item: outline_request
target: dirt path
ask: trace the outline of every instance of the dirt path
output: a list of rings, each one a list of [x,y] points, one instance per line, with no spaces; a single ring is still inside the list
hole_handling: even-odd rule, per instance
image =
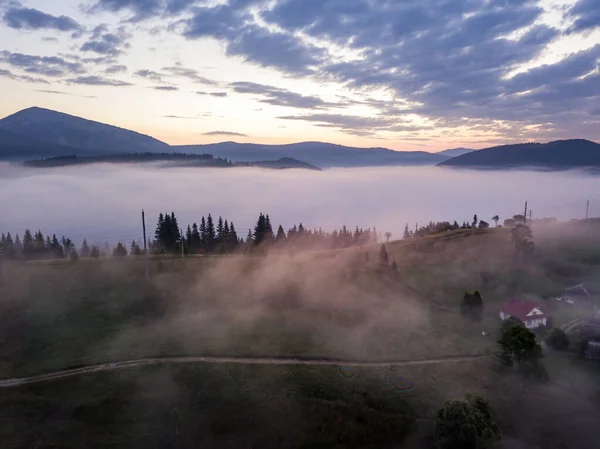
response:
[[[90,373],[105,371],[111,371],[124,368],[164,364],[169,365],[174,364],[197,363],[224,363],[270,365],[298,365],[372,367],[405,366],[463,362],[489,358],[493,355],[466,355],[461,356],[405,361],[388,361],[376,362],[331,360],[317,359],[238,357],[214,356],[158,358],[151,358],[94,365],[28,377],[0,380],[0,388],[7,388],[53,380]]]

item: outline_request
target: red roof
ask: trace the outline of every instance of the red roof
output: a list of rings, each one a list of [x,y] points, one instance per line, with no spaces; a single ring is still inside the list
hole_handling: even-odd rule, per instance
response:
[[[533,301],[522,301],[515,299],[511,299],[502,307],[501,311],[511,316],[513,316],[523,321],[531,319],[537,319],[546,317],[545,314],[538,315],[527,317],[528,314],[535,308],[540,308],[539,304]]]

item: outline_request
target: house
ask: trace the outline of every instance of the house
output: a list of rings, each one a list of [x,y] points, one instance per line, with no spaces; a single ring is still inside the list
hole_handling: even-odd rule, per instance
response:
[[[500,317],[502,320],[506,320],[512,317],[516,318],[523,322],[527,328],[532,329],[547,325],[551,318],[541,310],[538,303],[531,301],[522,301],[515,299],[511,299],[501,308]]]
[[[556,298],[560,301],[564,301],[570,304],[574,304],[577,302],[583,302],[581,301],[589,302],[591,297],[590,292],[585,288],[583,284],[579,284],[572,287],[566,289]]]

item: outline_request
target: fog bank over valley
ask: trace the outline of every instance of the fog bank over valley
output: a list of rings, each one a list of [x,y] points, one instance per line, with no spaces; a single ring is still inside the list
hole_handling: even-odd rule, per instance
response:
[[[503,220],[521,211],[524,201],[528,199],[534,218],[553,216],[560,220],[584,217],[586,199],[591,199],[590,216],[595,216],[594,203],[600,182],[599,178],[574,171],[569,172],[479,171],[448,169],[437,167],[403,167],[331,169],[320,172],[301,170],[268,170],[252,168],[209,169],[187,168],[162,168],[155,165],[118,165],[104,164],[60,168],[32,169],[0,163],[0,201],[5,212],[0,218],[0,231],[21,234],[25,228],[41,229],[46,233],[65,234],[78,241],[85,237],[92,241],[113,243],[141,238],[140,211],[145,208],[147,215],[148,238],[152,237],[156,218],[160,212],[175,211],[182,226],[200,220],[201,215],[225,216],[234,221],[241,237],[245,236],[247,229],[254,226],[259,211],[270,214],[274,223],[283,225],[286,229],[302,222],[305,227],[329,230],[343,226],[376,227],[382,233],[390,231],[394,238],[400,238],[406,222],[412,227],[440,220],[471,221],[474,214],[491,223],[491,217],[496,214]]]

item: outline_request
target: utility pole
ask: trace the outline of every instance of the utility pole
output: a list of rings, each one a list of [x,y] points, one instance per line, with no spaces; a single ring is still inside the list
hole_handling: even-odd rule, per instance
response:
[[[585,218],[587,221],[588,217],[589,211],[589,206],[590,202],[591,201],[587,200],[586,212],[586,216]]]
[[[183,231],[184,230],[180,229],[180,236],[181,252],[181,256],[183,260],[184,258],[184,236]]]
[[[529,210],[529,220],[531,224],[532,218],[532,210]]]
[[[527,213],[528,203],[526,200],[525,205],[524,218],[524,223],[526,226],[527,222]]]
[[[148,256],[147,241],[146,236],[145,215],[144,210],[142,210],[142,221],[143,231],[144,247],[145,267],[145,271],[146,279],[149,280],[149,271]]]

